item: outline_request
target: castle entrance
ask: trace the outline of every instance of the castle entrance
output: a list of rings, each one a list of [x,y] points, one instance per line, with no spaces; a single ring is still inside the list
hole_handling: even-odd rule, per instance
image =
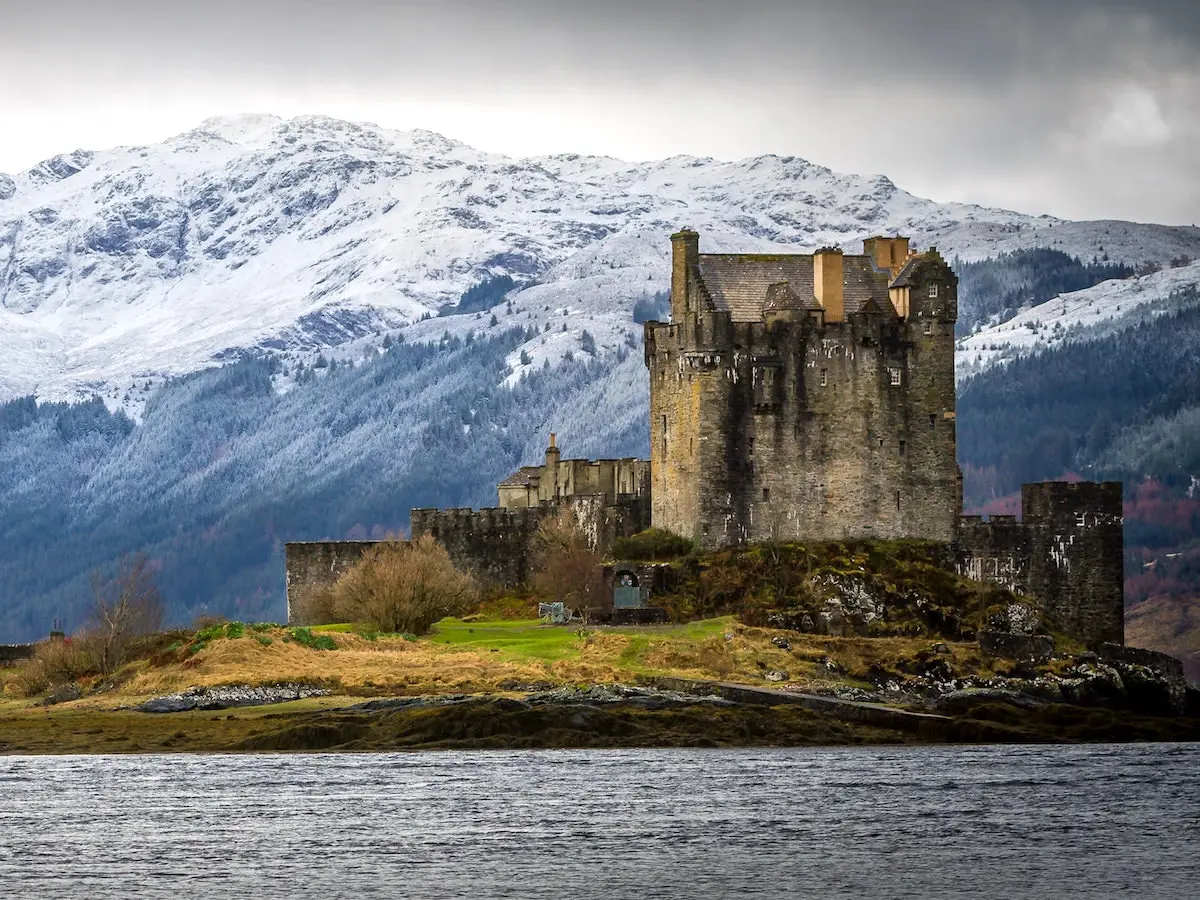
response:
[[[631,571],[620,571],[613,574],[613,609],[633,609],[642,607],[642,595],[640,585],[636,574]]]

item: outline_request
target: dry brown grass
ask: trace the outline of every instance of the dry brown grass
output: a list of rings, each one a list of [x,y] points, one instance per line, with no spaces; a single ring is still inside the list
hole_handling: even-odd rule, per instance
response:
[[[218,640],[186,661],[140,670],[123,689],[130,694],[144,695],[173,692],[192,686],[295,681],[330,684],[347,693],[360,694],[386,693],[401,694],[493,691],[501,681],[510,678],[546,679],[546,667],[538,665],[515,665],[496,654],[440,647],[429,642],[413,642],[398,638],[379,638],[373,641],[349,633],[332,636],[339,649],[332,651],[322,651],[277,639],[268,647],[248,638]]]
[[[16,665],[4,680],[5,690],[21,697],[31,697],[43,693],[57,685],[66,684],[95,673],[97,669],[94,646],[76,639],[71,641],[47,641],[37,645],[33,657]]]
[[[217,638],[189,657],[187,646],[132,662],[118,673],[118,687],[73,703],[78,706],[110,706],[199,686],[296,682],[324,685],[341,695],[371,696],[501,692],[519,684],[546,683],[567,684],[632,683],[662,675],[763,685],[767,671],[788,672],[788,682],[802,689],[840,681],[862,685],[879,672],[898,672],[932,644],[928,639],[822,637],[717,622],[707,627],[674,626],[648,629],[596,630],[581,635],[561,630],[563,652],[550,659],[507,648],[446,643],[437,638],[417,641],[382,636],[372,640],[353,633],[330,634],[337,650],[317,650],[291,639],[285,629],[237,638]],[[952,644],[944,657],[957,672],[981,670],[977,647]],[[786,650],[773,645],[772,638],[783,635],[792,645]],[[19,682],[18,668],[5,676],[9,685]],[[485,630],[475,625],[475,639]]]

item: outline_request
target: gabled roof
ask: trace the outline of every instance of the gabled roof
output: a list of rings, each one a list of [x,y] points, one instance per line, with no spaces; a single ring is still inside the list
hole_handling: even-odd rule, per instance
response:
[[[785,281],[790,292],[803,300],[806,308],[821,309],[820,304],[809,308],[806,298],[814,296],[814,277],[813,256],[808,254],[699,254],[698,259],[699,276],[717,311],[729,311],[733,321],[751,322],[762,321],[769,289]],[[886,302],[888,289],[886,273],[877,272],[870,257],[861,255],[843,255],[843,298],[845,314],[857,312],[870,297]]]
[[[907,260],[895,279],[891,282],[891,287],[907,287],[911,285],[912,276],[918,267],[925,259],[924,255],[918,254]]]
[[[539,482],[542,469],[542,466],[525,466],[507,477],[499,483],[498,487],[529,487]]]
[[[784,281],[768,286],[764,310],[781,310],[785,309],[804,310],[819,310],[823,308],[811,292],[802,297],[793,290],[788,282]]]
[[[896,319],[897,315],[894,305],[889,301],[881,301],[874,297],[870,297],[859,310],[865,314],[885,315]]]

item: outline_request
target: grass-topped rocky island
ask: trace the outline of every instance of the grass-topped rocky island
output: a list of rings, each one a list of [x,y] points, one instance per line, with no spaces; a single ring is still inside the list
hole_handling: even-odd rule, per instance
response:
[[[1034,604],[993,586],[966,580],[943,566],[935,546],[912,542],[758,546],[703,554],[657,535],[626,541],[621,556],[670,563],[670,590],[655,598],[669,622],[642,626],[599,625],[590,616],[559,626],[536,619],[537,601],[558,598],[583,611],[601,584],[593,561],[568,533],[547,534],[537,576],[527,593],[480,593],[433,541],[379,545],[322,599],[328,624],[299,627],[214,621],[172,631],[154,628],[152,575],[137,562],[97,588],[97,616],[77,635],[40,644],[30,658],[0,669],[0,753],[382,750],[453,748],[802,745],[876,743],[1156,740],[1200,740],[1197,695],[1168,656],[1117,646],[1085,648],[1060,635]]]

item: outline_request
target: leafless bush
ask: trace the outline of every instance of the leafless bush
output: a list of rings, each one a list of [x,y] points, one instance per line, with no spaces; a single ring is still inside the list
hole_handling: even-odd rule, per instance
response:
[[[600,556],[590,547],[575,510],[565,506],[553,517],[543,521],[534,540],[533,570],[533,586],[539,594],[554,601],[561,601],[585,614],[605,606],[605,590]]]
[[[91,577],[93,600],[92,615],[79,640],[90,649],[100,672],[107,675],[124,663],[130,648],[139,639],[160,630],[163,618],[163,604],[152,567],[143,553],[122,557],[118,560],[117,573],[107,578],[94,571]]]
[[[289,621],[305,625],[321,625],[339,622],[335,601],[334,583],[314,587],[300,597],[290,601]]]
[[[432,624],[445,616],[462,614],[478,600],[478,591],[474,579],[456,569],[444,547],[429,535],[413,541],[386,541],[369,548],[361,560],[345,572],[332,589],[332,608],[336,619],[363,624],[379,631],[421,634],[427,632]]]
[[[57,686],[70,683],[97,672],[93,654],[84,641],[70,639],[46,641],[37,646],[32,657],[20,664],[10,682],[15,692],[26,697],[39,695]]]

